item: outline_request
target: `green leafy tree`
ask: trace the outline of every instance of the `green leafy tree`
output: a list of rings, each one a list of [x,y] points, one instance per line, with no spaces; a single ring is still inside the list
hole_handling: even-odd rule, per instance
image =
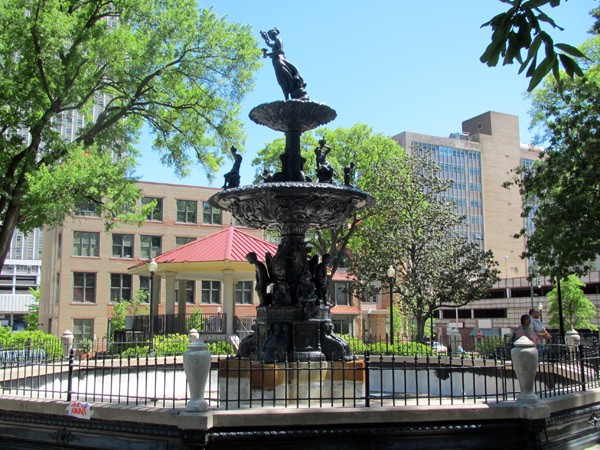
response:
[[[29,292],[33,297],[33,303],[28,306],[28,314],[24,318],[24,320],[27,325],[27,330],[34,331],[38,329],[39,323],[39,315],[40,293],[40,288],[34,289],[30,287]]]
[[[340,127],[335,129],[321,128],[311,132],[304,133],[301,138],[301,152],[306,161],[304,168],[305,173],[316,181],[314,174],[316,168],[314,150],[318,145],[318,141],[324,138],[331,149],[327,157],[328,161],[333,165],[336,179],[339,184],[343,182],[343,169],[351,163],[355,164],[354,175],[354,186],[362,189],[369,179],[377,175],[375,168],[380,165],[390,155],[401,155],[405,152],[395,141],[378,133],[374,133],[371,127],[365,124],[356,124],[349,128]],[[351,216],[347,222],[337,227],[325,230],[319,230],[307,236],[315,252],[321,255],[329,253],[333,256],[332,275],[337,270],[341,263],[345,262],[348,242],[356,230],[362,218],[369,214],[369,211],[362,211]],[[266,169],[273,173],[281,170],[281,162],[279,157],[285,150],[285,140],[281,138],[269,143],[259,151],[257,157],[252,161],[252,165],[257,167],[256,181],[260,180],[260,174]]]
[[[563,329],[567,324],[569,328],[579,328],[597,330],[597,326],[589,321],[598,315],[595,306],[585,295],[583,291],[584,284],[576,275],[570,275],[565,279],[561,280],[561,292],[563,315]],[[548,324],[554,328],[559,328],[558,290],[555,288],[548,293],[549,304],[548,313],[550,319]]]
[[[438,178],[439,167],[428,158],[411,156],[407,158],[389,157],[385,165],[377,167],[378,176],[371,179],[365,189],[376,197],[377,203],[370,216],[361,223],[351,243],[353,257],[351,267],[360,288],[371,289],[375,281],[389,283],[386,272],[391,264],[396,271],[398,281],[394,284],[404,310],[414,318],[417,341],[424,341],[426,323],[438,308],[463,306],[476,299],[484,298],[489,290],[498,279],[496,265],[491,252],[484,252],[461,237],[455,229],[461,220],[453,211],[452,205],[439,200],[439,195],[448,189],[451,181]]]
[[[62,222],[81,201],[95,202],[108,228],[115,220],[142,221],[146,213],[131,208],[140,195],[131,178],[136,153],[133,147],[145,123],[154,137],[153,148],[161,153],[163,162],[183,176],[195,160],[204,167],[209,177],[219,166],[223,153],[232,143],[238,144],[242,137],[237,117],[240,100],[252,86],[253,73],[259,64],[260,52],[249,27],[228,23],[210,10],[198,8],[196,0],[126,0],[114,2],[43,0],[3,2],[0,12],[0,25],[6,38],[0,41],[0,171],[3,175],[0,185],[0,268],[4,262],[15,227],[25,231]],[[59,124],[71,121],[75,112],[81,114],[75,136],[60,135]]]
[[[114,341],[114,331],[125,330],[126,318],[128,316],[145,315],[148,308],[147,304],[149,293],[145,290],[136,290],[133,300],[125,299],[113,303],[113,307],[110,319],[110,339]]]
[[[497,15],[481,26],[492,28],[491,42],[479,59],[491,67],[497,65],[502,57],[502,65],[512,64],[516,61],[520,64],[519,73],[526,71],[526,77],[531,79],[527,91],[532,91],[550,72],[559,84],[561,80],[559,73],[561,65],[569,77],[582,76],[583,72],[577,59],[585,56],[582,52],[571,45],[563,43],[555,43],[551,35],[543,27],[549,26],[555,29],[563,30],[556,22],[541,9],[545,6],[556,7],[560,5],[561,0],[500,0],[511,6],[508,10]],[[539,56],[543,48],[543,57]]]
[[[543,133],[540,139],[549,145],[541,154],[539,160],[529,167],[521,166],[512,182],[517,185],[523,198],[524,208],[523,215],[532,219],[534,227],[533,231],[523,228],[519,235],[527,237],[527,248],[524,257],[535,259],[542,273],[563,279],[570,273],[583,274],[589,271],[600,250],[600,213],[597,207],[600,196],[600,142],[597,136],[600,125],[600,36],[596,36],[582,46],[591,59],[582,62],[585,72],[585,77],[563,80],[563,88],[559,89],[556,82],[549,78],[543,87],[535,91],[532,96],[533,125],[541,127]]]

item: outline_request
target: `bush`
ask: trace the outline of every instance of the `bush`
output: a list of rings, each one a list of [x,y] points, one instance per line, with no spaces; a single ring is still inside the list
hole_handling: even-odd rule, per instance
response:
[[[364,354],[368,347],[361,339],[357,338],[351,336],[346,334],[347,335],[341,335],[340,337],[345,340],[348,344],[350,348],[350,353],[354,355]]]
[[[159,336],[154,336],[154,351],[157,356],[166,356],[181,355],[187,351],[188,339],[187,335],[179,334],[169,334],[171,335]]]
[[[55,336],[38,330],[13,332],[9,327],[0,327],[0,348],[5,349],[21,349],[44,350],[47,358],[53,359],[62,357],[63,350],[61,340]]]
[[[502,349],[502,352],[507,347],[508,343],[506,339],[500,336],[488,336],[483,338],[478,342],[477,341],[476,350],[482,357],[489,358],[495,358],[497,355],[497,349]]]
[[[207,347],[211,354],[216,355],[234,355],[236,352],[234,347],[229,343],[225,341],[220,341],[216,342],[208,342]]]

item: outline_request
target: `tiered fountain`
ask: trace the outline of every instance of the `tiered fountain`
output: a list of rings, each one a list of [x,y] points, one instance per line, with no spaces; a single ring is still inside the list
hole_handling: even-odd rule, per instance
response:
[[[275,364],[284,362],[331,361],[342,361],[350,357],[347,343],[333,333],[333,324],[330,318],[326,284],[328,256],[308,258],[305,236],[307,230],[329,228],[344,223],[353,212],[372,205],[374,201],[372,196],[351,186],[347,178],[343,185],[338,185],[328,176],[318,176],[320,182],[312,182],[303,171],[304,162],[300,150],[300,138],[302,133],[328,123],[336,117],[336,112],[327,105],[308,100],[302,79],[293,65],[285,61],[276,29],[261,34],[272,50],[271,54],[264,49],[264,55],[272,57],[278,81],[283,90],[286,100],[259,105],[250,111],[250,119],[256,123],[284,133],[286,137],[285,151],[281,156],[281,171],[266,179],[264,183],[226,189],[212,196],[209,201],[213,206],[229,211],[245,226],[280,232],[281,238],[276,255],[267,255],[265,265],[249,254],[249,261],[256,265],[258,295],[260,299],[253,333],[241,342],[238,355],[255,362]]]

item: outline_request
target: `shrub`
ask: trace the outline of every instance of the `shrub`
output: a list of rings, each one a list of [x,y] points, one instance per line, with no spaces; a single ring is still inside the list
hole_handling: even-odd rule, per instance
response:
[[[208,342],[207,347],[211,354],[216,355],[234,355],[236,352],[234,347],[229,343],[225,341],[220,341],[216,342]]]
[[[479,341],[476,346],[476,351],[483,357],[489,358],[493,358],[497,356],[497,349],[502,349],[502,351],[506,348],[508,343],[504,337],[498,336],[487,336]]]
[[[165,356],[182,355],[187,350],[188,340],[188,336],[181,334],[169,334],[171,335],[159,336],[155,336],[153,344],[155,354],[158,356]]]
[[[8,327],[0,327],[0,347],[6,349],[19,349],[44,350],[47,358],[53,359],[62,357],[63,350],[61,339],[53,335],[38,330],[30,331],[24,331],[14,332]]]

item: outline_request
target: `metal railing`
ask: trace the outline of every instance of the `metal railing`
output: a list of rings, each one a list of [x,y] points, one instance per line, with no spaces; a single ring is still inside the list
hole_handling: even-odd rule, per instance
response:
[[[344,361],[313,361],[266,364],[232,356],[214,355],[205,394],[205,398],[213,408],[229,409],[261,407],[361,407],[495,403],[515,399],[520,389],[511,361],[504,358],[482,357],[475,354],[457,356],[447,355],[372,355],[367,352]],[[0,393],[25,397],[154,406],[166,408],[184,407],[189,398],[182,357],[187,347],[187,338],[183,336],[178,340],[156,337],[153,353],[148,352],[149,343],[97,342],[92,349],[75,348],[64,358],[60,344],[44,348],[35,342],[19,348],[3,347],[0,351]],[[600,353],[597,346],[569,347],[558,343],[545,346],[539,362],[535,390],[542,399],[600,387]]]

